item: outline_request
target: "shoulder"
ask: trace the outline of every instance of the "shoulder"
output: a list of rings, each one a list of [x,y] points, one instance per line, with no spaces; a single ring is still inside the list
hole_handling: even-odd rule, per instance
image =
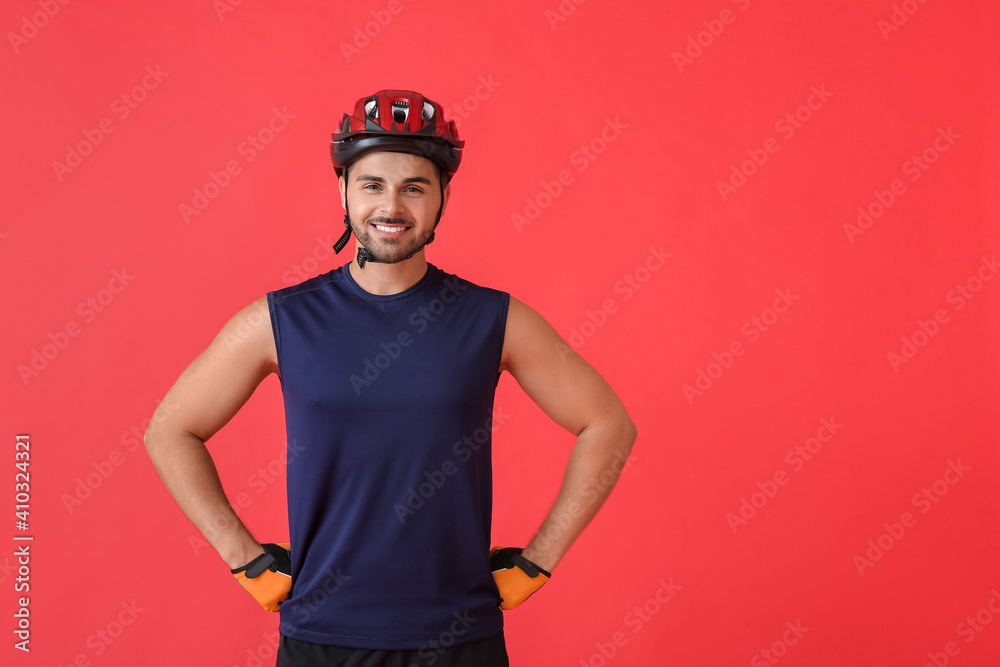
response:
[[[508,332],[522,336],[532,336],[542,334],[554,333],[553,327],[533,308],[513,296],[509,296],[508,319]]]
[[[432,264],[429,264],[429,270],[439,273],[439,280],[446,288],[459,293],[469,292],[488,296],[492,295],[505,301],[510,297],[509,293],[498,289],[482,285],[452,273],[443,270],[436,267]]]
[[[313,277],[296,284],[268,292],[264,298],[266,303],[276,304],[291,298],[301,297],[317,291],[329,286],[341,283],[344,279],[344,265],[325,273]]]
[[[236,358],[243,358],[252,365],[260,366],[270,372],[277,372],[277,358],[272,328],[268,295],[264,295],[249,304],[238,312],[225,324],[214,342],[218,346],[222,346],[226,353]]]

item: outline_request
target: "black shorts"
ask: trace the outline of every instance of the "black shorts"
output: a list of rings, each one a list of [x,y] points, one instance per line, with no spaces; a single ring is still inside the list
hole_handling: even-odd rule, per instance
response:
[[[277,657],[276,667],[431,667],[510,667],[503,632],[492,637],[457,646],[403,650],[358,649],[307,642],[281,635]]]

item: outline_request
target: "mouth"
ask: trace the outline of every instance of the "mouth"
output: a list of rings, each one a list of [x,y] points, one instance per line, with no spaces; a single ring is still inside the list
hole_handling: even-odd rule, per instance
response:
[[[372,228],[374,228],[379,235],[388,238],[395,238],[400,237],[410,230],[412,226],[398,225],[388,225],[377,223],[370,223]]]

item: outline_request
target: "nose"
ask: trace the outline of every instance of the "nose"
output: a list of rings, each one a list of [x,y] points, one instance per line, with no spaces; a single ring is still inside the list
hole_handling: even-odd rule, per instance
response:
[[[382,200],[380,208],[389,218],[400,217],[405,210],[405,204],[401,192],[393,188],[388,190]]]

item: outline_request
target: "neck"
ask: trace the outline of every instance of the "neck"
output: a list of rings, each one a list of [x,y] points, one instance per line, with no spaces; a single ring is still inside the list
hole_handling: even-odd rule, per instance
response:
[[[427,270],[427,262],[423,251],[418,252],[414,256],[400,262],[390,264],[369,261],[365,263],[364,269],[359,269],[357,261],[357,249],[356,247],[354,260],[349,266],[349,270],[354,281],[367,292],[377,295],[392,295],[403,291],[413,286],[424,276]]]

